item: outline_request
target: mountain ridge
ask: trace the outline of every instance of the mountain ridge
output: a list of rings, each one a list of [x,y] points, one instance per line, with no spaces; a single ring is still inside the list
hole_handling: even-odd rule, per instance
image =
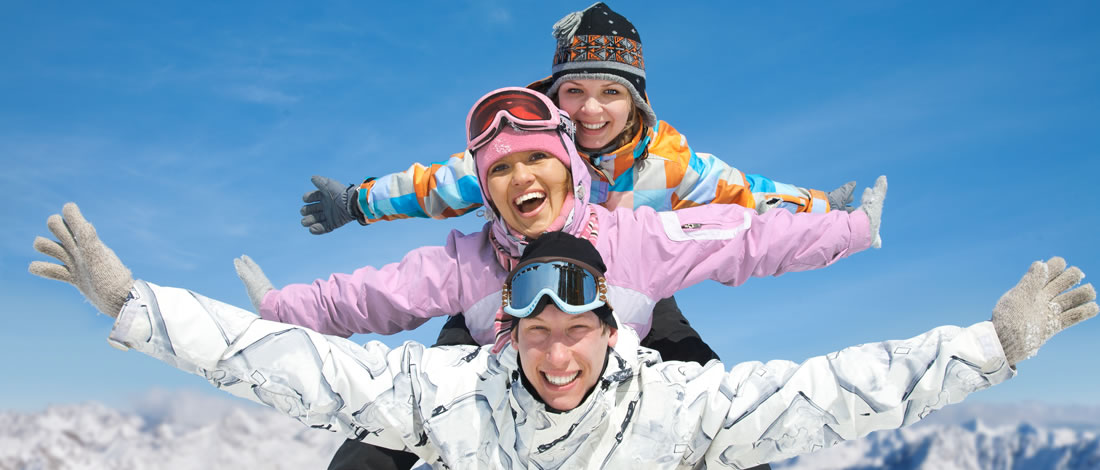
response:
[[[327,431],[309,428],[272,410],[240,400],[189,391],[152,390],[127,402],[130,409],[122,410],[94,402],[59,405],[32,412],[0,411],[0,470],[81,469],[101,468],[128,469],[160,468],[183,470],[217,468],[267,468],[276,469],[325,468],[344,437]],[[1100,407],[1032,404],[992,405],[982,403],[957,405],[936,413],[917,425],[902,429],[882,431],[812,454],[772,464],[776,470],[839,470],[945,468],[957,469],[1100,470]]]

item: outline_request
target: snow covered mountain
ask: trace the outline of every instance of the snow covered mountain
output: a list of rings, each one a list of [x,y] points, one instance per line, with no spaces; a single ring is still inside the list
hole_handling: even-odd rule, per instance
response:
[[[775,470],[843,470],[888,469],[895,470],[938,469],[976,470],[981,469],[1012,470],[1100,470],[1100,439],[1095,431],[1066,428],[1038,428],[1030,424],[992,427],[977,419],[960,425],[931,424],[874,433],[863,439],[848,442],[811,455],[802,456],[772,465]]]
[[[155,392],[134,405],[136,411],[121,411],[96,403],[56,406],[37,413],[0,412],[0,470],[157,469],[200,470],[230,468],[300,469],[325,468],[343,438],[333,433],[309,428],[278,413],[241,401],[231,401],[190,393]]]
[[[298,469],[324,469],[343,438],[333,433],[311,429],[272,411],[238,400],[192,392],[154,391],[130,404],[131,410],[122,411],[96,403],[63,405],[32,413],[0,412],[0,470],[150,469],[210,469],[233,468]],[[976,405],[953,406],[908,429],[881,432],[814,454],[774,464],[775,470],[954,469],[1100,470],[1100,408],[1035,405]]]

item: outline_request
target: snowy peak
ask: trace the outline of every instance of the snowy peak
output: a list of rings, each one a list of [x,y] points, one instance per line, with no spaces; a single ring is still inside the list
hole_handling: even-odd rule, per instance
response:
[[[843,443],[835,447],[815,454],[802,456],[772,465],[777,470],[833,470],[880,469],[909,470],[934,468],[968,470],[991,469],[1016,470],[1100,470],[1100,443],[1095,432],[1070,429],[1048,429],[1025,423],[1014,426],[988,426],[976,418],[956,425],[929,425],[874,433],[863,439]]]
[[[209,409],[217,409],[221,414],[202,423],[188,417],[187,409],[169,405],[150,416],[116,410],[97,403],[57,406],[35,413],[0,412],[0,469],[85,469],[92,468],[137,469],[159,468],[168,469],[253,468],[289,469],[325,468],[343,438],[332,433],[312,429],[275,412],[250,406],[226,405],[224,400],[209,400],[211,406],[192,408],[190,415],[209,415]],[[189,408],[197,405],[192,397],[184,400]]]
[[[333,433],[309,428],[276,412],[239,400],[181,391],[153,391],[130,404],[134,411],[122,411],[96,403],[64,405],[32,413],[0,412],[0,470],[150,469],[203,470],[214,468],[250,468],[283,469],[325,468],[343,438]],[[1100,409],[1060,407],[963,405],[944,409],[914,427],[880,432],[816,453],[773,464],[776,470],[960,469],[1035,470],[1100,470]],[[1019,416],[1031,417],[1021,423]]]

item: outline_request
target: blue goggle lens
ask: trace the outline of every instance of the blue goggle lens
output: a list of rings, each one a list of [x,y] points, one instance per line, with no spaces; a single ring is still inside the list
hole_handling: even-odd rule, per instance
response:
[[[504,307],[504,312],[516,317],[525,317],[531,314],[543,296],[549,296],[562,311],[572,314],[585,313],[605,304],[601,299],[597,279],[594,274],[583,268],[574,264],[562,261],[532,263],[522,266],[510,278],[510,301]]]

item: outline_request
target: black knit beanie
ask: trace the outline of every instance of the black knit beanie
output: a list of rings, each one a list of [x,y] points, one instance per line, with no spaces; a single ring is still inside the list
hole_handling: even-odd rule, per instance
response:
[[[605,276],[606,268],[601,255],[591,242],[560,231],[550,231],[527,243],[519,262],[540,257],[554,257],[578,261],[598,270],[597,276]],[[610,305],[605,305],[592,310],[600,320],[612,327],[617,327]],[[536,307],[531,316],[537,315],[551,300],[545,296]]]
[[[553,34],[558,43],[553,61],[551,84],[546,94],[553,98],[564,80],[596,79],[613,81],[624,85],[629,91],[636,107],[641,110],[647,128],[656,125],[657,119],[645,96],[645,69],[640,35],[627,19],[611,10],[606,4],[599,2],[582,11],[570,13],[554,24]]]

